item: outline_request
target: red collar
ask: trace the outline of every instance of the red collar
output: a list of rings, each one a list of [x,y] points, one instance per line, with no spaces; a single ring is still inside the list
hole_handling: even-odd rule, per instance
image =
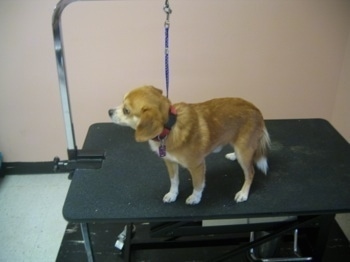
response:
[[[177,117],[177,113],[175,107],[171,105],[169,109],[169,117],[167,122],[164,126],[162,133],[152,139],[154,141],[155,141],[159,142],[163,140],[167,137],[171,130],[171,129],[176,122]]]

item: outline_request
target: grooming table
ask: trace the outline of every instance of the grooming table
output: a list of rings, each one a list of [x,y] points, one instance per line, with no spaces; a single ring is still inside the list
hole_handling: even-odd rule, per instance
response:
[[[329,228],[334,219],[335,213],[350,212],[350,145],[327,121],[320,119],[305,119],[301,120],[267,120],[266,125],[272,141],[272,147],[268,158],[270,168],[267,176],[256,170],[248,201],[236,204],[233,197],[243,184],[244,176],[239,164],[225,159],[225,154],[233,150],[226,146],[221,152],[212,154],[207,157],[206,186],[200,204],[193,206],[185,205],[185,199],[192,193],[192,186],[187,169],[180,168],[180,185],[178,198],[176,202],[169,204],[162,203],[163,195],[168,192],[170,184],[164,162],[149,149],[148,143],[137,143],[134,139],[134,131],[130,128],[118,126],[112,123],[94,123],[89,129],[83,148],[85,150],[103,149],[106,156],[100,169],[77,169],[74,173],[63,209],[63,215],[67,221],[80,223],[84,238],[89,261],[93,261],[88,229],[88,222],[115,222],[129,224],[128,228],[125,252],[129,252],[130,247],[132,223],[148,222],[157,225],[172,225],[172,229],[165,234],[179,234],[192,231],[209,232],[207,228],[201,227],[203,231],[187,225],[197,221],[221,219],[254,218],[293,216],[297,219],[287,223],[265,224],[276,231],[270,235],[252,242],[253,247],[284,233],[309,224],[319,227],[312,255],[314,261],[320,261],[327,240]],[[247,251],[250,247],[244,246],[239,250],[235,250],[217,259],[219,261],[241,251]],[[212,234],[215,230],[229,232],[222,227],[211,227]],[[240,225],[245,230],[254,230],[254,226]],[[262,229],[263,225],[259,223],[258,230]]]

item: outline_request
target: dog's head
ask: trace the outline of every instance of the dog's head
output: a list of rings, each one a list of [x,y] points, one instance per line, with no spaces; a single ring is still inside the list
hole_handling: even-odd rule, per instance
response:
[[[156,88],[152,86],[144,86],[131,91],[124,96],[123,103],[117,107],[109,110],[108,113],[113,122],[119,125],[129,126],[135,130],[135,139],[139,142],[143,142],[151,139],[157,136],[163,131],[165,122],[167,122],[170,102],[167,98],[162,95],[162,90]]]

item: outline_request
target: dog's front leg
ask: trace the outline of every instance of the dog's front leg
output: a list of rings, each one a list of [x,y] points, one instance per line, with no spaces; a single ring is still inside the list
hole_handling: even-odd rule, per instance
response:
[[[206,168],[204,160],[201,164],[195,167],[187,167],[190,172],[192,178],[193,190],[192,194],[186,199],[186,204],[192,205],[197,204],[201,201],[202,193],[205,186],[205,174]]]
[[[171,184],[170,189],[170,190],[163,198],[163,202],[166,203],[170,203],[175,201],[178,195],[179,179],[179,167],[178,163],[170,161],[165,159],[165,163],[169,174]]]

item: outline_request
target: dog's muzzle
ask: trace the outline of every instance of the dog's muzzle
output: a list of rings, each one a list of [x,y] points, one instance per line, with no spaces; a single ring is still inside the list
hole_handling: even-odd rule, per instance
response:
[[[111,118],[114,114],[116,110],[117,109],[110,109],[108,112],[108,113]]]

